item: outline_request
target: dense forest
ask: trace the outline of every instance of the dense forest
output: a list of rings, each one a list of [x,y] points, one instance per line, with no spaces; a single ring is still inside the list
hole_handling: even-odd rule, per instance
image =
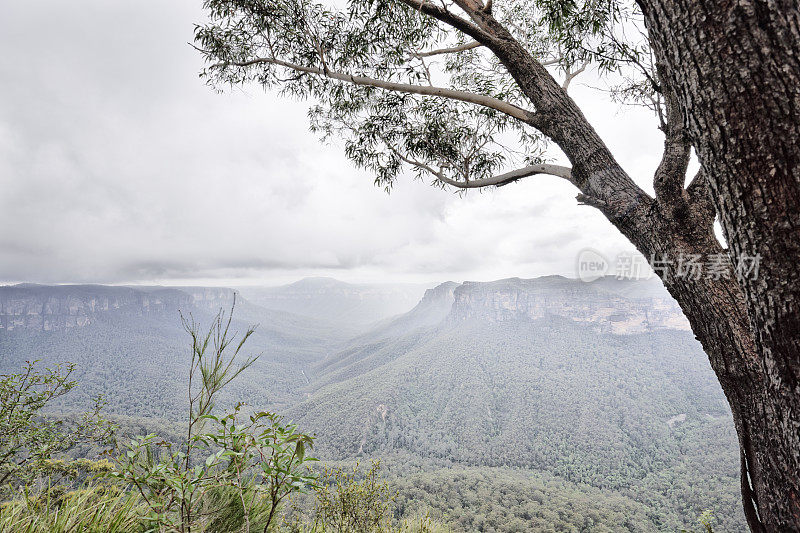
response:
[[[743,529],[737,489],[736,437],[728,409],[698,344],[683,328],[649,327],[622,334],[609,332],[605,308],[615,302],[614,324],[623,324],[631,310],[649,309],[654,323],[667,312],[663,293],[642,281],[640,285],[604,279],[592,284],[543,278],[461,286],[449,282],[429,291],[413,310],[368,328],[354,329],[310,318],[267,310],[239,296],[231,329],[245,333],[249,323],[262,322],[248,338],[245,352],[260,357],[216,394],[216,414],[228,413],[243,401],[242,413],[278,412],[314,439],[314,453],[326,467],[348,471],[359,462],[359,480],[374,459],[381,462],[381,475],[394,503],[383,511],[395,523],[426,517],[455,531],[587,530],[672,531],[698,528],[698,519],[709,508],[719,531]],[[41,368],[70,360],[79,386],[47,403],[48,414],[74,420],[96,395],[104,396],[103,414],[117,425],[120,442],[149,433],[176,445],[182,443],[191,350],[176,307],[145,311],[136,303],[108,311],[89,313],[86,326],[52,329],[19,326],[0,330],[3,373],[18,372],[25,360],[39,359]],[[181,311],[201,324],[212,322],[214,306],[232,303],[232,291],[215,300],[196,300]],[[294,495],[283,510],[308,522],[318,500],[309,495]],[[104,447],[82,441],[69,448],[71,456],[95,460]],[[522,302],[550,302],[547,315],[534,319]],[[488,301],[505,300],[512,290],[516,307],[504,304],[502,317]],[[97,297],[76,286],[69,297],[84,301]],[[567,318],[568,312],[593,317],[599,309],[601,319],[583,322]]]

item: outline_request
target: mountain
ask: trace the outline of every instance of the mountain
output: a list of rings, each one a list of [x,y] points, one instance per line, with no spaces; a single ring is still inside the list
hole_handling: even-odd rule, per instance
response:
[[[588,283],[556,276],[444,284],[427,290],[402,313],[387,317],[387,301],[399,309],[400,293],[325,279],[308,279],[289,286],[242,294],[224,287],[0,286],[0,372],[16,371],[25,360],[40,359],[47,365],[72,360],[80,385],[57,406],[65,410],[84,408],[95,394],[106,395],[110,414],[135,416],[140,427],[178,419],[183,413],[189,351],[179,312],[207,325],[220,308],[229,309],[236,294],[235,328],[242,332],[250,323],[261,323],[246,352],[262,355],[255,365],[233,382],[219,404],[223,409],[243,400],[258,409],[274,409],[317,436],[315,454],[330,463],[381,459],[405,509],[429,508],[452,521],[457,531],[515,531],[544,529],[601,531],[675,531],[689,527],[704,508],[714,509],[721,532],[744,530],[738,491],[738,448],[729,409],[707,359],[675,302],[657,281],[629,281],[607,277]]]
[[[43,365],[71,362],[76,364],[75,377],[81,385],[60,404],[65,408],[81,408],[88,405],[91,397],[102,394],[107,398],[109,413],[176,419],[183,414],[184,391],[190,354],[187,334],[181,322],[181,313],[207,328],[218,311],[231,309],[235,291],[224,288],[115,287],[91,285],[49,286],[24,284],[0,287],[0,372],[16,371],[27,360],[40,360]],[[324,357],[357,331],[315,319],[264,309],[238,295],[233,328],[242,333],[250,324],[259,324],[247,347],[247,354],[261,355],[252,368],[233,383],[226,393],[228,405],[235,401],[244,400],[261,407],[287,405],[307,381],[304,369]]]
[[[686,526],[705,506],[726,512],[723,530],[744,528],[738,501],[738,449],[729,410],[706,357],[671,297],[661,288],[645,282],[602,279],[589,284],[556,276],[530,280],[512,279],[486,283],[445,284],[429,291],[414,310],[352,340],[349,347],[311,367],[306,400],[286,412],[296,423],[321,435],[319,450],[325,458],[411,456],[462,467],[513,468],[547,473],[565,481],[624,496],[658,511],[653,525],[673,530]]]
[[[125,287],[110,287],[97,285],[47,286],[31,284],[0,287],[0,329],[8,331],[21,329],[51,331],[90,326],[102,315],[136,314],[140,316],[159,313],[192,305],[192,296],[179,290],[160,288],[141,290]]]
[[[454,291],[454,304],[451,317],[454,321],[475,319],[499,322],[525,318],[534,320],[550,316],[558,316],[590,326],[592,330],[605,333],[630,334],[655,331],[663,329],[692,331],[677,303],[656,280],[650,281],[619,280],[615,278],[602,278],[591,283],[587,283],[558,276],[549,276],[530,280],[515,278],[488,283],[464,283]]]
[[[325,277],[303,279],[288,285],[276,287],[243,287],[239,289],[243,295],[253,302],[267,309],[278,310],[334,322],[355,325],[371,324],[394,315],[406,312],[418,302],[427,286],[418,284],[352,284]]]

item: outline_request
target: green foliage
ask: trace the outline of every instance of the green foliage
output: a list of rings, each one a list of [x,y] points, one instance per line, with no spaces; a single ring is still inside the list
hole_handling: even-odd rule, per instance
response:
[[[211,489],[206,495],[202,503],[201,514],[207,516],[207,521],[203,530],[210,532],[223,532],[238,533],[244,531],[264,531],[271,521],[270,516],[275,507],[268,498],[251,486],[246,486],[242,489],[232,484],[226,484]]]
[[[701,513],[697,520],[701,528],[700,533],[714,533],[713,524],[715,517],[713,513],[709,508]],[[690,533],[690,530],[686,530],[682,529],[680,533]]]
[[[116,457],[117,468],[108,475],[136,489],[148,509],[147,516],[162,531],[235,531],[268,530],[283,499],[288,495],[314,486],[315,477],[305,465],[314,459],[306,455],[306,449],[313,447],[313,438],[297,432],[296,425],[283,424],[280,416],[263,412],[251,415],[242,423],[241,403],[231,414],[219,417],[212,413],[217,394],[230,382],[253,363],[253,358],[235,366],[236,359],[254,328],[248,329],[238,341],[230,329],[233,311],[226,317],[220,313],[207,333],[202,336],[195,321],[184,320],[184,325],[192,340],[192,355],[188,384],[189,402],[184,439],[176,445],[153,434],[133,438]]]
[[[550,475],[519,469],[456,466],[452,468],[398,474],[391,482],[392,488],[398,491],[397,508],[399,513],[410,514],[422,509],[429,509],[444,520],[456,531],[492,531],[500,533],[513,533],[521,531],[579,531],[604,532],[618,531],[645,532],[661,530],[672,531],[677,529],[664,524],[659,524],[647,506],[614,492],[569,483]]]
[[[389,488],[388,484],[379,478],[380,463],[375,461],[363,476],[359,476],[358,464],[349,472],[339,469],[325,469],[321,479],[320,488],[317,493],[316,517],[323,526],[323,531],[328,530],[340,532],[358,532],[369,533],[385,531],[391,527],[394,499],[396,495]]]
[[[79,443],[89,441],[106,442],[113,433],[113,426],[101,417],[100,411],[104,403],[101,397],[96,399],[92,410],[82,415],[78,420],[70,421],[47,417],[42,411],[54,400],[68,393],[77,385],[70,377],[75,367],[71,364],[49,368],[41,372],[36,369],[35,362],[27,362],[22,372],[0,376],[0,498],[24,485],[31,483],[46,473],[55,464],[50,461],[54,455],[69,449]]]
[[[395,515],[397,493],[380,475],[380,462],[375,460],[365,472],[361,471],[357,462],[350,470],[339,467],[325,467],[316,490],[311,517],[304,517],[296,511],[284,520],[284,529],[292,533],[442,533],[450,530],[430,518],[429,512],[421,511],[397,523]]]
[[[191,470],[222,449],[256,450],[255,439],[276,422],[284,434],[298,431],[274,415],[261,415],[261,431],[248,430],[259,410],[279,410],[306,430],[319,434],[313,449],[330,466],[352,474],[351,461],[379,458],[390,495],[398,494],[389,511],[393,528],[401,528],[404,519],[422,523],[431,516],[458,531],[519,531],[559,524],[569,531],[592,523],[590,530],[657,530],[703,530],[695,518],[705,506],[715,509],[717,531],[738,531],[744,528],[738,493],[736,437],[721,393],[698,344],[687,333],[665,331],[623,336],[601,334],[567,320],[462,322],[434,327],[446,313],[438,318],[404,328],[377,329],[373,334],[355,339],[339,354],[330,355],[316,368],[300,357],[288,367],[300,379],[292,388],[275,380],[272,363],[261,358],[215,395],[218,412],[198,421]],[[187,444],[188,391],[160,381],[164,368],[176,383],[186,381],[190,359],[165,315],[124,314],[109,322],[100,317],[90,326],[63,331],[0,331],[0,349],[12,361],[22,353],[63,351],[81,362],[74,372],[82,385],[53,400],[65,408],[81,407],[80,397],[89,386],[107,395],[118,411],[141,415],[183,413],[184,423],[150,417],[118,416],[114,419],[123,451],[139,435],[157,434],[150,451],[165,461]],[[220,483],[208,481],[192,504],[199,517],[194,530],[241,531],[249,518],[251,531],[261,531],[274,507],[254,459],[238,481],[236,455],[226,455],[206,471]],[[26,514],[39,525],[61,513],[85,512],[59,503],[71,489],[91,486],[93,477],[110,466],[93,460],[104,447],[83,441],[39,464],[38,480],[28,487],[30,500],[51,502],[49,514],[37,515],[39,507],[16,507],[18,521]],[[236,400],[258,398],[285,386],[302,401],[235,408]],[[316,493],[309,481],[306,496],[288,495],[279,503],[307,501],[308,519],[299,519],[298,526],[314,531]],[[291,325],[281,324],[285,345],[275,351],[299,349]],[[267,337],[255,332],[247,342],[273,353]],[[152,513],[134,486],[140,518]],[[686,419],[668,426],[668,419],[683,412]],[[296,450],[296,443],[284,446],[284,458]],[[71,428],[75,420],[64,418],[61,431]],[[54,412],[32,421],[53,422]],[[197,396],[203,379],[197,376],[193,395]],[[304,466],[294,470],[298,476],[307,474]],[[243,322],[231,322],[243,332]],[[195,316],[209,319],[195,308]]]
[[[446,23],[426,13],[413,1],[381,0],[337,2],[305,0],[205,0],[209,21],[196,27],[195,41],[209,65],[203,74],[211,84],[220,87],[257,83],[296,98],[312,98],[318,103],[310,108],[311,127],[325,139],[343,139],[345,154],[357,165],[374,173],[376,184],[388,189],[404,170],[433,179],[439,187],[452,180],[464,182],[487,178],[511,166],[543,161],[546,139],[518,116],[512,117],[496,108],[449,94],[417,94],[407,86],[436,87],[487,97],[528,110],[532,104],[505,64],[486,46],[472,46],[475,33],[464,29],[471,25],[456,4],[446,2],[431,8],[445,14]],[[525,49],[567,82],[591,64],[602,74],[614,73],[621,83],[609,83],[614,96],[661,111],[660,89],[637,3],[606,0],[512,0],[486,5],[497,22]]]
[[[420,55],[430,48],[464,44],[466,37],[399,1],[350,2],[344,7],[305,0],[209,0],[204,3],[211,22],[197,27],[195,39],[210,65],[204,74],[210,83],[222,86],[254,82],[269,87],[279,87],[285,94],[302,98],[311,97],[320,103],[310,110],[312,128],[326,138],[343,139],[347,156],[359,166],[373,171],[377,184],[388,188],[404,168],[418,175],[463,180],[485,178],[510,164],[539,161],[543,142],[537,132],[495,109],[429,96],[415,96],[346,83],[319,73],[335,72],[363,76],[392,83],[442,86],[522,105],[526,99],[495,57],[474,48],[439,62]],[[547,42],[541,36],[520,29],[533,49],[546,54]],[[511,22],[522,17],[522,9],[508,9],[504,15]],[[279,62],[300,68],[287,68]]]
[[[220,419],[209,415],[220,426],[217,434],[204,434],[201,439],[231,453],[227,469],[233,487],[243,493],[248,490],[264,496],[271,504],[265,527],[271,523],[279,506],[287,496],[299,492],[304,492],[316,486],[316,476],[307,465],[316,459],[307,455],[307,450],[313,447],[313,438],[306,434],[298,433],[296,424],[283,424],[283,418],[273,413],[262,412],[249,416],[249,423],[238,424],[238,410]],[[255,469],[255,473],[249,473],[251,469]]]
[[[137,495],[101,486],[88,485],[84,488],[55,497],[47,492],[35,496],[25,491],[22,498],[3,503],[0,509],[0,532],[15,533],[133,533],[149,531],[146,522],[140,520],[145,508]]]
[[[743,528],[738,489],[737,441],[724,398],[698,345],[687,333],[666,331],[624,336],[600,334],[570,321],[553,317],[534,322],[508,321],[497,323],[466,321],[412,334],[402,339],[379,341],[356,351],[342,352],[342,360],[326,359],[326,371],[316,376],[319,386],[305,402],[286,411],[302,426],[321,435],[317,450],[322,459],[377,457],[396,468],[394,456],[403,464],[411,462],[421,471],[457,467],[508,467],[547,473],[587,490],[591,487],[634,500],[650,509],[654,522],[674,530],[687,526],[704,507],[713,507],[729,531]],[[668,423],[679,412],[687,416],[682,422]]]
[[[706,533],[713,533],[713,529],[712,524],[714,520],[713,512],[710,510],[705,510],[701,515],[698,520]]]

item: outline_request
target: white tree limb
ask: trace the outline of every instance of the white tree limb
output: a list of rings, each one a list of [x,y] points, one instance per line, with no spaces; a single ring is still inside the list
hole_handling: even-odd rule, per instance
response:
[[[482,44],[476,41],[474,41],[458,46],[443,48],[414,54],[415,57],[421,58],[453,53],[455,53],[472,49],[482,46]]]
[[[382,140],[389,150],[393,152],[401,160],[415,167],[428,172],[444,183],[463,189],[496,186],[500,187],[532,175],[542,174],[560,177],[572,183],[571,168],[563,166],[550,164],[541,164],[531,165],[492,177],[475,180],[459,181],[446,176],[443,169],[437,170],[425,163],[406,157],[382,137]]]
[[[567,90],[569,86],[573,79],[585,71],[585,70],[589,64],[589,61],[584,61],[578,69],[574,71],[567,71],[565,79],[561,87],[565,90]]]
[[[471,188],[478,188],[492,186],[503,186],[529,176],[541,174],[549,175],[559,177],[567,180],[571,182],[571,169],[568,167],[550,164],[537,164],[528,166],[495,176],[481,179],[464,181],[453,180],[440,173],[433,173],[443,182],[458,188],[466,189]]]
[[[497,110],[505,114],[529,124],[533,121],[534,113],[494,97],[458,90],[440,87],[418,85],[385,81],[363,76],[347,74],[319,68],[300,65],[273,58],[256,58],[251,60],[240,62],[229,62],[214,64],[211,68],[223,68],[229,66],[246,67],[258,64],[272,64],[298,71],[330,78],[361,86],[369,86],[387,90],[407,93],[442,97],[474,104]]]

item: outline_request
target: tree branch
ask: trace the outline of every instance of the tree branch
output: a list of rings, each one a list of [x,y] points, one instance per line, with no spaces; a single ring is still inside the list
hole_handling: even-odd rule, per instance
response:
[[[484,46],[483,44],[477,41],[472,41],[462,45],[431,50],[412,54],[413,57],[422,59],[423,58],[462,52]],[[563,57],[558,57],[548,60],[541,60],[540,63],[544,66],[551,66],[559,64],[563,59]],[[572,78],[583,72],[588,65],[588,61],[587,60],[579,70],[573,73],[569,79],[569,81],[565,80],[565,85],[568,85]]]
[[[505,26],[488,13],[462,0],[455,3],[467,12],[474,23],[474,29],[460,30],[486,46],[497,58],[507,70],[522,92],[531,102],[536,112],[527,123],[551,139],[564,153],[572,164],[571,180],[587,198],[593,199],[593,203],[603,202],[603,213],[630,238],[634,238],[636,228],[652,199],[630,177],[620,166],[581,110],[541,62],[532,56],[529,50],[516,40]],[[445,18],[439,18],[445,23],[450,23]],[[401,0],[407,3],[419,0]]]
[[[444,48],[413,54],[414,57],[421,58],[460,52],[465,51],[479,47],[484,45],[476,41],[471,41],[471,42],[458,46]]]
[[[458,90],[440,87],[418,85],[385,81],[368,77],[348,74],[312,67],[308,67],[272,58],[257,58],[241,62],[225,62],[212,65],[211,68],[224,68],[229,66],[246,67],[258,64],[270,64],[284,67],[300,72],[317,75],[361,86],[368,86],[387,90],[407,93],[441,97],[474,104],[489,108],[494,109],[528,124],[532,124],[534,113],[494,97]]]
[[[387,148],[403,161],[413,166],[430,173],[442,182],[461,189],[479,188],[493,186],[501,187],[526,177],[539,174],[544,174],[563,178],[572,183],[571,168],[563,166],[550,164],[541,164],[531,165],[502,174],[488,178],[473,180],[458,181],[446,176],[443,169],[437,170],[425,163],[410,158],[404,155],[393,146],[385,139],[381,138]]]
[[[481,179],[464,181],[454,180],[443,175],[443,173],[438,173],[436,177],[443,182],[461,189],[478,188],[493,186],[503,186],[529,176],[541,174],[549,175],[559,177],[571,182],[571,168],[563,166],[548,164],[537,164],[528,166],[495,176]]]
[[[404,155],[385,139],[381,138],[381,139],[390,151],[391,151],[401,160],[413,166],[426,171],[443,181],[450,179],[445,177],[443,170],[436,170],[430,166],[422,162],[409,158]]]
[[[663,204],[672,207],[677,207],[682,197],[683,187],[690,158],[691,145],[686,131],[683,124],[683,118],[676,95],[670,86],[666,83],[662,83],[663,92],[666,115],[666,123],[663,128],[665,134],[664,149],[662,159],[654,175],[654,187],[658,201]],[[660,79],[666,79],[663,75]],[[657,69],[661,68],[657,64]]]
[[[673,204],[681,198],[688,164],[690,156],[690,146],[682,131],[681,133],[669,133],[665,139],[663,156],[654,176],[654,187],[658,201],[664,204]]]
[[[484,45],[498,58],[536,109],[525,122],[538,130],[557,144],[573,164],[570,179],[593,205],[603,208],[603,212],[619,227],[619,220],[626,220],[623,233],[631,233],[636,224],[631,221],[646,211],[644,207],[651,201],[650,197],[625,173],[577,105],[547,70],[542,62],[537,60],[484,6],[475,0],[453,0],[472,20],[466,20],[430,3],[426,0],[399,0],[404,3],[458,30]],[[461,181],[453,186],[469,187]]]
[[[495,38],[486,32],[474,23],[456,15],[444,8],[436,5],[426,0],[399,0],[403,3],[420,12],[430,16],[447,24],[471,37],[480,43],[485,44]]]
[[[581,66],[577,69],[575,71],[567,70],[565,79],[562,84],[562,88],[566,91],[573,79],[579,75],[586,70],[586,69],[589,64],[589,60],[583,62]],[[543,66],[547,66],[547,63],[542,63]]]

